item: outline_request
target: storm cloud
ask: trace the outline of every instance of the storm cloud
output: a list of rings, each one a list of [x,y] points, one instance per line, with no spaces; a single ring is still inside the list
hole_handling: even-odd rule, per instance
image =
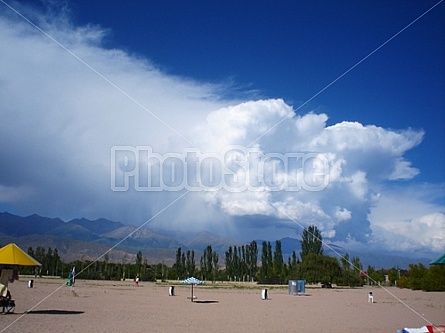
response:
[[[96,26],[75,27],[67,20],[34,14],[33,18],[45,33],[12,14],[1,14],[0,19],[0,116],[0,208],[20,215],[37,214],[68,219],[80,217],[95,218],[103,217],[140,225],[156,216],[149,224],[159,228],[193,230],[211,230],[246,239],[250,238],[246,230],[276,230],[283,235],[311,224],[317,225],[326,239],[347,246],[366,245],[397,250],[430,249],[443,252],[444,222],[443,206],[434,203],[441,192],[440,186],[414,187],[408,182],[420,172],[404,155],[422,143],[423,130],[382,128],[378,125],[346,121],[328,125],[329,115],[315,111],[301,115],[282,99],[228,99],[230,86],[205,82],[169,75],[141,56],[103,46],[108,31]],[[141,191],[136,188],[134,174],[126,191],[112,191],[113,168],[125,170],[126,166],[113,165],[112,152],[115,147],[147,147],[160,156],[192,150],[218,157],[225,151],[226,162],[232,160],[237,168],[230,168],[232,177],[248,176],[261,181],[255,189],[235,190],[228,188],[206,191]],[[321,173],[326,181],[317,191],[309,188],[290,189],[285,186],[291,178],[300,183]],[[301,164],[283,168],[278,157],[291,154],[315,157],[306,170]],[[203,164],[200,168],[201,176],[210,180],[211,166]],[[257,168],[245,168],[263,162],[260,175]],[[256,151],[257,155],[238,155],[245,152]],[[262,161],[258,156],[272,157]]]

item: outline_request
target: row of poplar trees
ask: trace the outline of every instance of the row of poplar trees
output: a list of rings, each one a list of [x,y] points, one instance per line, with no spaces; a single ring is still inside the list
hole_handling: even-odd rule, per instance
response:
[[[28,253],[42,263],[42,267],[33,273],[40,275],[48,275],[65,276],[71,269],[72,265],[76,266],[76,270],[82,273],[81,278],[98,279],[125,279],[139,276],[141,280],[168,279],[184,279],[190,276],[194,276],[207,281],[225,280],[230,281],[246,281],[277,284],[287,283],[288,279],[303,279],[310,283],[334,283],[346,285],[359,285],[363,283],[360,274],[362,267],[360,261],[357,257],[349,258],[348,254],[344,255],[339,262],[335,257],[323,255],[323,245],[321,233],[316,226],[309,226],[303,230],[301,241],[301,251],[298,257],[294,250],[285,263],[282,251],[281,241],[277,240],[273,248],[270,241],[262,241],[261,250],[259,254],[258,244],[254,241],[246,245],[230,246],[225,253],[225,262],[220,264],[219,255],[210,245],[206,247],[199,261],[198,268],[195,259],[195,253],[192,249],[185,252],[178,248],[174,265],[170,268],[163,264],[153,265],[148,265],[147,260],[142,257],[142,252],[138,251],[135,264],[127,263],[110,263],[107,255],[102,262],[86,262],[78,261],[65,265],[61,260],[57,250],[48,248],[47,252],[40,246],[35,249],[29,248]]]
[[[326,284],[334,283],[353,286],[362,284],[363,280],[360,276],[362,266],[358,257],[351,258],[346,254],[338,261],[335,257],[323,255],[323,245],[321,233],[316,226],[311,225],[303,230],[301,241],[301,251],[298,258],[295,250],[285,263],[282,251],[281,241],[277,240],[273,249],[270,241],[263,241],[261,245],[261,255],[259,261],[259,252],[257,243],[253,240],[250,244],[238,246],[230,246],[225,253],[225,267],[220,269],[218,253],[214,251],[209,244],[201,257],[199,271],[196,266],[193,251],[182,252],[179,247],[176,254],[176,261],[173,267],[177,280],[196,275],[204,280],[213,281],[217,280],[240,281],[247,281],[274,284],[284,284],[290,279],[303,279],[310,283],[320,282]]]

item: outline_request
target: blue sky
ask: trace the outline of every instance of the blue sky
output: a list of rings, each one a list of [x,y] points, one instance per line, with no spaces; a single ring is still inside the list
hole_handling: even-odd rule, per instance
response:
[[[299,237],[302,227],[315,223],[321,230],[325,239],[349,249],[389,250],[396,252],[439,253],[445,251],[445,157],[445,93],[445,40],[445,5],[438,1],[381,1],[365,3],[352,1],[279,2],[247,1],[243,2],[167,1],[158,2],[74,1],[52,7],[46,3],[0,1],[1,38],[6,46],[1,49],[0,80],[1,130],[0,209],[21,215],[37,214],[68,219],[80,217],[105,218],[139,224],[149,221],[150,227],[199,231],[206,230],[245,240],[257,238]],[[165,154],[199,148],[207,152],[220,153],[230,147],[252,148],[251,143],[264,154],[307,152],[320,154],[329,166],[329,184],[321,191],[245,191],[239,194],[224,190],[211,192],[110,190],[110,153],[115,146],[151,146],[154,152]],[[279,170],[280,180],[297,175],[289,171]],[[266,177],[274,173],[268,164]],[[203,166],[203,174],[207,177],[211,172]]]

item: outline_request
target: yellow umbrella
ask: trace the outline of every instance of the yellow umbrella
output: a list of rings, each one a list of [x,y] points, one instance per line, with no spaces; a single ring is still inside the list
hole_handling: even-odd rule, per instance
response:
[[[37,266],[43,266],[39,262],[34,259],[25,252],[19,248],[15,243],[11,243],[1,248],[0,249],[0,264],[11,265]]]

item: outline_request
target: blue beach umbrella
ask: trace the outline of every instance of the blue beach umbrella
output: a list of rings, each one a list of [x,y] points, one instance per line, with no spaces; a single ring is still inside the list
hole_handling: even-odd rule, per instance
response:
[[[190,277],[186,279],[181,281],[181,283],[187,284],[191,284],[191,299],[192,303],[194,301],[194,297],[193,286],[198,284],[202,284],[204,282],[194,277]]]

